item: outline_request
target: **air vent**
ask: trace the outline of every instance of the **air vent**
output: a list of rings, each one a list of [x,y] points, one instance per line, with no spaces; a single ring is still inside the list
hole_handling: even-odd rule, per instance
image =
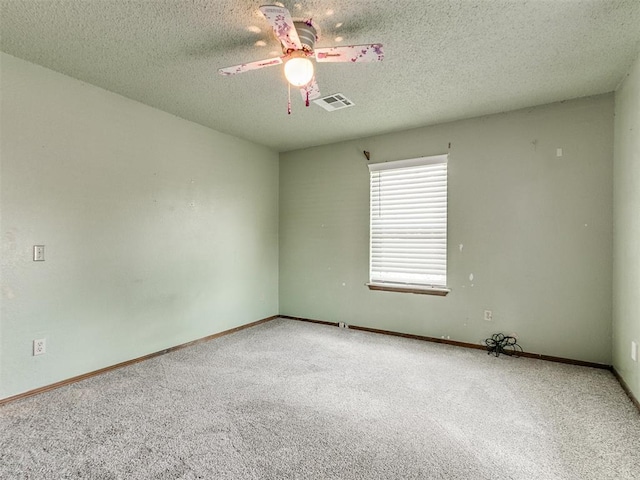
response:
[[[328,111],[333,111],[354,106],[353,102],[349,100],[341,94],[334,94],[312,101],[323,108]]]

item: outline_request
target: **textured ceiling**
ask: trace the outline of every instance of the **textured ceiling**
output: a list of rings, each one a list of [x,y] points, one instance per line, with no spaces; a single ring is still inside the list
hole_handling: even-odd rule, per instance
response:
[[[637,54],[640,42],[640,0],[464,0],[460,1],[322,0],[283,2],[295,17],[312,17],[322,30],[317,47],[377,42],[385,44],[385,61],[368,64],[316,64],[316,76],[323,95],[341,92],[355,103],[355,107],[330,113],[315,105],[305,108],[299,92],[292,91],[292,115],[287,115],[287,89],[280,65],[227,78],[217,74],[218,68],[278,55],[278,43],[258,9],[260,1],[232,0],[138,0],[48,1],[0,0],[0,50],[195,122],[283,151],[612,91],[622,79]]]

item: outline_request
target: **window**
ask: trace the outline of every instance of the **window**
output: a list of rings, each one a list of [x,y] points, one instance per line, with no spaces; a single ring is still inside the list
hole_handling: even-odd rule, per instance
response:
[[[434,156],[370,165],[370,289],[376,289],[447,295],[447,286],[447,155]]]

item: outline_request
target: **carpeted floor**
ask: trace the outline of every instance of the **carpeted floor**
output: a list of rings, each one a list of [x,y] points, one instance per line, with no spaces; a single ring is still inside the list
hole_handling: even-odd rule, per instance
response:
[[[573,480],[640,479],[640,415],[610,372],[523,358],[490,357],[485,352],[280,319],[0,407],[0,479],[471,479]]]

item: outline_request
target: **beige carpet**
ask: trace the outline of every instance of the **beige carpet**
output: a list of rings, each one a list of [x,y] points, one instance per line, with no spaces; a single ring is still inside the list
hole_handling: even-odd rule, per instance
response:
[[[440,479],[603,480],[640,479],[640,415],[609,371],[532,360],[488,356],[485,352],[280,319],[27,399],[0,407],[0,479]]]

